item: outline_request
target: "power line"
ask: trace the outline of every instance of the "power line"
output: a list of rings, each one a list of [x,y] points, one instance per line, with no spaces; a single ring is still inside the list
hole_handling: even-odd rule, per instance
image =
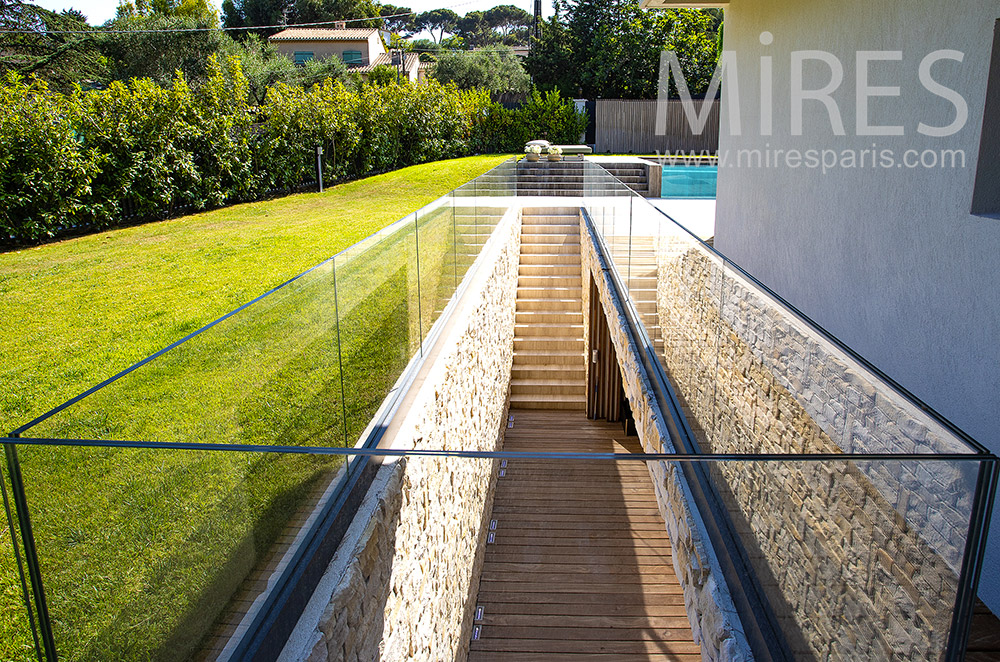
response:
[[[200,28],[173,28],[130,30],[126,29],[106,29],[96,28],[88,30],[46,30],[10,29],[0,29],[0,34],[83,34],[87,35],[102,34],[139,34],[178,33],[242,31],[250,30],[271,29],[302,28],[334,25],[340,23],[350,23],[397,18],[414,15],[420,12],[411,11],[384,16],[378,16],[350,19],[341,19],[328,21],[308,23],[234,27]],[[468,0],[439,9],[450,9],[479,3],[483,0]]]

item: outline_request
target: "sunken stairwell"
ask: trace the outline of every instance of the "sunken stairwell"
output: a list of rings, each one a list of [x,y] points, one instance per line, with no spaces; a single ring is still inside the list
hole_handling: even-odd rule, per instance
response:
[[[510,403],[512,408],[584,410],[586,403],[579,220],[579,210],[575,208],[525,208],[522,214],[522,237],[516,307],[515,331]]]

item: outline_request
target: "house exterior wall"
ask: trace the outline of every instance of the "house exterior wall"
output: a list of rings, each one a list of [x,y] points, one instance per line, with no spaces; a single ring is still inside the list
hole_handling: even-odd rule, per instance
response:
[[[365,40],[325,40],[309,41],[305,40],[299,41],[272,41],[278,52],[290,58],[294,57],[294,52],[312,52],[316,60],[327,59],[335,56],[342,60],[345,51],[361,51],[363,60],[366,64],[373,58],[384,52],[377,33]]]
[[[1000,451],[1000,343],[996,340],[1000,322],[1000,220],[971,214],[994,25],[1000,14],[999,0],[964,0],[960,6],[944,6],[933,0],[846,0],[834,4],[820,0],[732,0],[726,11],[725,49],[736,55],[738,90],[728,81],[722,99],[720,149],[724,160],[719,171],[715,246],[995,453]],[[818,101],[804,102],[802,135],[792,135],[792,51],[821,50],[833,54],[844,67],[844,81],[832,95],[842,116],[845,135],[835,135],[826,107]],[[874,97],[869,101],[868,124],[903,126],[903,136],[873,135],[857,126],[857,51],[901,51],[901,60],[871,63],[868,85],[901,87],[898,97]],[[960,94],[968,106],[968,121],[950,137],[929,137],[918,132],[918,125],[947,126],[956,119],[956,107],[921,84],[919,69],[922,58],[939,49],[961,50],[965,61],[941,60],[930,69],[934,80]],[[894,150],[890,167],[791,167],[787,150],[812,150],[877,150]],[[941,156],[942,149],[963,151],[966,167],[909,167],[897,165],[909,149]],[[771,133],[761,129],[761,56],[773,58],[773,117]],[[781,163],[771,167],[736,167],[740,150],[766,149]],[[981,580],[980,595],[995,612],[1000,612],[1000,574],[986,571]],[[807,62],[803,75],[804,89],[819,89],[830,80],[830,68],[820,62]],[[1000,568],[1000,508],[996,508],[985,568]],[[731,125],[737,108],[741,122],[738,133]],[[773,43],[761,43],[764,31],[773,35]]]

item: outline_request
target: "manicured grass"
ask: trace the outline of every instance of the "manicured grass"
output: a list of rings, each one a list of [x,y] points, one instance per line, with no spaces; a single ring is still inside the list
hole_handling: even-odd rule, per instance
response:
[[[0,425],[9,430],[157,350],[501,162],[506,157],[476,157],[414,167],[311,194],[255,203],[0,255],[0,307],[8,327],[0,339]],[[219,609],[217,595],[227,596],[281,529],[269,513],[288,514],[308,491],[336,468],[336,463],[298,457],[55,448],[22,450],[22,459],[50,601],[65,659],[143,659],[160,656],[165,648],[184,648],[176,633]],[[342,403],[332,298],[332,268],[320,269],[39,427],[35,434],[213,442],[342,444],[346,409],[349,443],[356,437],[411,354],[448,293],[454,265],[449,213],[425,222],[436,244],[422,245],[421,298],[415,300],[415,269],[406,254],[412,240],[402,232],[384,239],[364,257],[339,263],[338,288],[345,383],[352,385]],[[27,657],[30,652],[7,537],[4,533],[0,574],[0,659]]]

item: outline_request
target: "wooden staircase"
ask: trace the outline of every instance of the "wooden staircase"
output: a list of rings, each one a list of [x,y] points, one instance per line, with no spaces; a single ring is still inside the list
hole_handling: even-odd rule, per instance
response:
[[[579,221],[579,208],[525,208],[522,213],[522,238],[517,295],[513,362],[510,403],[512,408],[584,410],[586,402]]]

